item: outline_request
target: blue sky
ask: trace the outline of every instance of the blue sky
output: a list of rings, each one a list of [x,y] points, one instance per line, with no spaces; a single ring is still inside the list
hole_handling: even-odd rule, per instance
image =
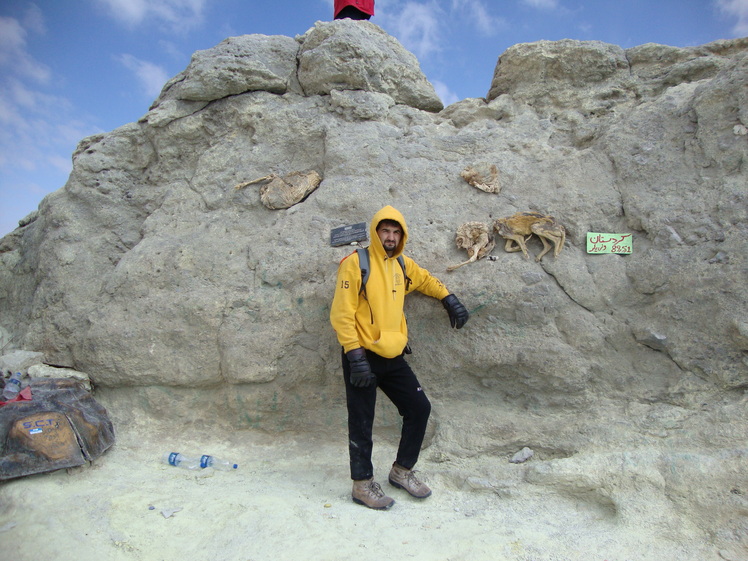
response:
[[[144,115],[166,81],[186,67],[193,52],[215,46],[228,36],[254,33],[292,36],[304,33],[315,21],[332,19],[332,0],[1,0],[0,5],[0,237],[12,231],[24,216],[36,209],[43,196],[64,186],[71,169],[71,156],[79,140],[94,133],[111,131]],[[487,94],[498,57],[513,44],[548,39],[600,40],[627,48],[650,42],[682,47],[699,45],[720,39],[748,36],[748,0],[376,0],[376,14],[371,20],[397,38],[418,57],[424,72],[446,104]]]

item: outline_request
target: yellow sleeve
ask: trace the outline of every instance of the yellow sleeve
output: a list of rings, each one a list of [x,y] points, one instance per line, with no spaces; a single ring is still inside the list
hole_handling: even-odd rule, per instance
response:
[[[426,269],[421,267],[409,257],[405,257],[406,273],[412,282],[409,291],[416,290],[422,293],[441,300],[451,293],[449,291],[439,279],[434,276]]]
[[[340,264],[338,270],[335,290],[330,315],[330,321],[340,343],[343,347],[345,352],[361,347],[356,329],[355,316],[359,301],[359,294],[361,287],[361,273],[359,264],[358,255],[354,253],[345,258]]]

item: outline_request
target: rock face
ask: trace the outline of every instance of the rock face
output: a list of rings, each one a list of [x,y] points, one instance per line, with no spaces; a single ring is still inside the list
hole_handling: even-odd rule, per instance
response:
[[[330,229],[368,220],[387,203],[404,212],[411,234],[407,253],[442,279],[472,312],[467,327],[453,332],[441,304],[416,294],[408,303],[413,366],[435,404],[429,446],[435,458],[496,454],[507,461],[526,445],[535,452],[527,467],[526,481],[591,502],[628,523],[641,522],[648,498],[682,521],[667,531],[672,540],[697,534],[733,552],[747,546],[746,393],[748,386],[748,250],[748,40],[722,41],[688,50],[650,44],[626,50],[598,42],[562,41],[515,45],[500,57],[487,99],[467,99],[444,109],[410,53],[370,22],[322,22],[298,38],[254,36],[235,37],[195,56],[186,70],[167,84],[149,112],[136,123],[80,142],[69,181],[0,243],[0,331],[9,347],[43,352],[48,364],[85,371],[101,391],[130,400],[147,413],[189,420],[268,430],[344,431],[345,417],[338,344],[327,320],[337,264],[351,249],[329,247]],[[446,266],[465,260],[453,243],[457,226],[469,221],[487,222],[528,209],[553,215],[567,230],[564,252],[537,263],[496,245],[492,256],[447,274]],[[233,188],[258,177],[315,169],[323,181],[304,201],[283,211],[265,208],[256,187]],[[585,248],[586,232],[633,232],[632,255],[588,255]],[[498,166],[502,190],[497,194],[474,189],[460,177],[461,170],[480,162]],[[383,425],[397,413],[384,407]]]

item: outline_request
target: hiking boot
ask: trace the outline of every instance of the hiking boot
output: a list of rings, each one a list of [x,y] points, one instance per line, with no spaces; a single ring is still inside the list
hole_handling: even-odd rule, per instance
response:
[[[385,495],[379,484],[372,479],[355,481],[354,479],[352,494],[353,501],[357,503],[373,509],[384,510],[390,508],[395,502],[393,499]]]
[[[414,471],[403,467],[396,463],[394,463],[389,475],[389,483],[395,487],[406,490],[409,494],[416,498],[421,499],[429,497],[432,493],[431,489],[417,478]]]

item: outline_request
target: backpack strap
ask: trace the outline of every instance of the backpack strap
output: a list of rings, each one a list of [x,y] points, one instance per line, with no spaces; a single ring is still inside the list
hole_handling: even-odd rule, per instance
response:
[[[370,273],[370,266],[368,248],[357,248],[356,251],[358,255],[360,268],[361,269],[362,283],[360,292],[366,297],[366,286]],[[401,255],[396,258],[402,269],[405,280],[405,289],[408,290],[412,280],[407,275],[403,256]]]
[[[370,273],[370,268],[369,259],[368,248],[357,248],[356,251],[358,255],[360,268],[361,272],[362,281],[360,293],[363,293],[366,298],[366,293],[365,289]]]
[[[401,255],[397,257],[398,262],[399,262],[402,269],[405,281],[405,287],[406,293],[412,281],[407,275],[403,256]]]

